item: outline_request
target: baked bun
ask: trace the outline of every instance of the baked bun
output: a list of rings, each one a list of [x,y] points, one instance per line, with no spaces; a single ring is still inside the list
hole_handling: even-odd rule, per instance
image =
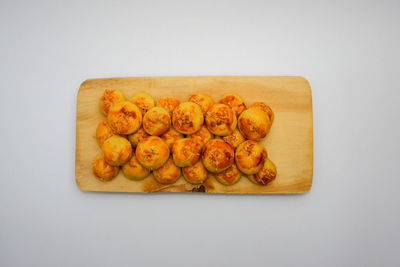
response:
[[[208,172],[206,168],[204,166],[201,160],[199,160],[192,166],[190,166],[182,168],[182,172],[184,177],[186,181],[192,184],[200,184],[204,182],[208,177]]]
[[[240,171],[237,167],[235,163],[233,163],[229,168],[220,173],[215,174],[215,178],[222,184],[227,186],[232,185],[236,183],[240,180],[241,176],[241,172]]]
[[[253,140],[259,140],[263,138],[267,135],[269,131],[271,126],[271,122],[266,112],[261,109],[256,107],[252,107],[242,112],[238,119],[238,127],[243,136],[248,139]]]
[[[115,133],[124,135],[131,134],[135,132],[140,128],[142,121],[142,116],[140,111],[138,107],[130,102],[125,101],[114,104],[109,110],[108,115],[108,122],[111,128]]]
[[[210,132],[204,124],[200,129],[200,130],[193,134],[188,137],[193,138],[196,140],[200,143],[202,147],[210,140],[214,138],[214,137]]]
[[[115,134],[113,132],[107,121],[103,121],[99,123],[97,128],[96,131],[96,139],[99,146],[101,147],[105,140]]]
[[[155,106],[153,97],[149,94],[145,92],[136,92],[129,100],[129,101],[137,106],[140,110],[143,116],[149,109],[150,109],[154,107]]]
[[[201,144],[194,139],[190,138],[184,138],[178,140],[173,144],[172,153],[173,159],[175,164],[180,167],[192,166],[193,165],[199,160],[201,153]]]
[[[221,139],[211,139],[203,148],[202,161],[207,170],[214,173],[218,173],[224,171],[232,165],[234,161],[234,151],[232,147]]]
[[[191,102],[182,102],[173,112],[173,116],[172,120],[174,128],[179,132],[183,134],[192,134],[196,132],[200,129],[203,124],[204,120],[203,114],[199,105]]]
[[[105,141],[104,142],[102,146],[103,154],[104,152],[104,157],[107,163],[114,166],[120,166],[124,164],[129,161],[133,153],[131,143],[125,138],[118,135],[113,135]]]
[[[188,100],[186,101],[195,103],[199,105],[201,109],[203,114],[207,114],[205,113],[214,105],[214,101],[213,100],[209,95],[205,94],[195,93],[197,94],[191,94],[188,99]]]
[[[95,159],[92,163],[92,170],[93,172],[99,179],[100,180],[104,182],[109,181],[116,177],[118,175],[119,171],[119,167],[113,166],[107,163],[104,158],[104,154],[100,153]]]
[[[227,136],[223,136],[222,139],[223,140],[230,145],[235,149],[237,148],[237,146],[245,141],[247,141],[236,127],[232,134]]]
[[[168,111],[170,116],[172,117],[174,109],[179,106],[180,102],[181,104],[180,100],[174,97],[162,97],[157,100],[157,106],[165,109]]]
[[[184,135],[178,132],[172,127],[170,127],[170,129],[165,133],[161,136],[162,140],[166,143],[171,151],[172,151],[173,144],[178,140],[184,138]]]
[[[235,155],[235,159],[237,166],[243,173],[248,174],[254,174],[260,171],[267,157],[267,152],[265,148],[261,145],[255,141],[251,140],[247,140],[241,144],[237,147]]]
[[[228,105],[229,106],[230,106],[235,113],[236,116],[238,116],[246,109],[246,105],[241,97],[235,94],[228,94],[224,96],[223,96],[219,102],[219,103]]]
[[[171,125],[171,119],[169,114],[168,111],[163,108],[159,107],[154,107],[149,110],[146,113],[143,118],[143,128],[148,134],[152,135],[156,135],[158,136],[163,134],[168,131]]]
[[[152,170],[160,168],[164,163],[168,160],[170,151],[167,145],[160,137],[156,136],[149,136],[137,145],[135,154],[137,159],[141,165],[148,169]]]
[[[232,109],[228,106],[224,104],[215,104],[210,108],[206,114],[206,125],[209,131],[214,134],[220,136],[226,136],[232,134],[237,124],[237,119]]]
[[[131,143],[133,147],[135,147],[142,141],[146,138],[150,136],[149,134],[145,132],[143,128],[141,128],[134,133],[127,136],[128,139]]]
[[[269,118],[271,122],[271,125],[274,119],[274,113],[270,107],[266,104],[262,102],[256,102],[254,103],[249,107],[261,108],[260,109],[267,113]]]
[[[263,167],[262,168],[258,173],[254,174],[248,176],[249,180],[256,184],[261,185],[266,185],[270,183],[276,178],[277,172],[275,164],[269,159],[267,158],[264,163]]]
[[[105,90],[103,94],[100,99],[99,103],[99,107],[102,114],[106,116],[108,115],[108,112],[111,106],[116,103],[120,102],[125,101],[125,97],[121,91],[119,90]]]
[[[173,158],[169,158],[167,162],[161,167],[153,171],[153,175],[156,181],[162,184],[171,184],[177,181],[180,176],[181,176],[181,172],[180,168],[175,165],[172,159]]]
[[[122,166],[122,171],[126,178],[133,180],[141,180],[147,177],[150,173],[150,171],[142,166],[137,160],[135,155],[132,155],[131,159],[126,163]]]

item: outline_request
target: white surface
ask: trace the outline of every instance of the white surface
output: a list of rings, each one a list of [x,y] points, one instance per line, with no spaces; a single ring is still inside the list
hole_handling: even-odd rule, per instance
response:
[[[400,5],[398,1],[323,1],[290,2],[238,1],[161,2],[107,1],[0,1],[0,109],[1,137],[0,162],[1,169],[0,204],[0,266],[333,266],[399,266],[399,202],[399,120]],[[312,86],[314,115],[314,183],[310,192],[303,195],[251,196],[221,195],[171,194],[142,195],[138,194],[89,193],[80,191],[74,181],[75,125],[76,94],[80,83],[87,78],[142,75],[300,75],[306,77]]]

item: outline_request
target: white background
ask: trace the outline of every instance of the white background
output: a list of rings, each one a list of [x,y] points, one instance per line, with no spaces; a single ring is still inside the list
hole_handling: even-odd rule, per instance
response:
[[[399,160],[400,142],[399,80],[400,74],[400,1],[200,1],[196,2],[184,1],[1,1],[0,6],[0,260],[0,266],[314,266],[399,266],[400,232]],[[74,181],[76,95],[81,82],[88,78],[144,75],[302,75],[310,81],[313,95],[314,129],[314,182],[310,192],[302,195],[248,195],[155,194],[93,193],[80,191]]]

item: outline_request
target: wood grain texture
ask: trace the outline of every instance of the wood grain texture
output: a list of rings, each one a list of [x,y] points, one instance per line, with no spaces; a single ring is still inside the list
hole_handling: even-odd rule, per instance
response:
[[[313,171],[313,133],[311,89],[307,80],[301,77],[269,76],[224,76],[190,77],[143,77],[90,79],[83,82],[79,90],[77,98],[76,131],[76,161],[75,166],[76,182],[80,189],[90,191],[143,192],[192,192],[225,193],[305,193],[311,188]],[[141,181],[132,181],[125,178],[121,171],[115,179],[109,182],[101,182],[92,174],[91,163],[96,156],[101,150],[96,141],[95,136],[96,127],[105,117],[100,113],[98,104],[100,97],[105,89],[120,89],[128,98],[138,91],[145,91],[151,94],[155,100],[163,96],[175,96],[184,102],[191,93],[199,92],[211,95],[216,102],[226,93],[236,93],[242,97],[248,106],[257,101],[262,101],[270,105],[276,115],[270,132],[265,139],[259,142],[265,146],[272,161],[276,164],[278,173],[276,180],[268,186],[259,186],[251,183],[244,175],[238,183],[232,186],[225,186],[217,182],[214,177],[210,176],[203,186],[194,186],[186,182],[182,176],[174,185],[160,185],[151,176]]]

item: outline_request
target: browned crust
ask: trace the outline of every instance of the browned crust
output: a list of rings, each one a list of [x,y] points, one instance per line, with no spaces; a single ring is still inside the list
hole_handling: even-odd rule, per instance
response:
[[[241,174],[240,170],[237,168],[236,164],[232,164],[229,168],[222,172],[217,174],[218,178],[224,181],[225,183],[230,184],[231,184],[237,181],[236,180],[240,178]]]
[[[146,138],[150,136],[149,134],[145,132],[143,128],[141,128],[136,132],[128,136],[128,139],[134,147],[135,147]]]
[[[195,103],[199,105],[204,115],[214,104],[214,102],[211,97],[205,94],[193,94],[191,95],[190,95],[187,101]]]
[[[150,109],[145,115],[143,119],[143,127],[146,131],[147,132],[152,135],[160,135],[166,132],[167,132],[170,127],[171,123],[171,119],[169,115],[169,114],[161,112],[158,110]]]
[[[272,123],[274,119],[274,113],[270,106],[269,106],[266,104],[262,102],[257,102],[253,103],[250,107],[252,107],[259,108],[268,114],[269,119],[270,119]]]
[[[190,136],[192,138],[196,139],[201,145],[202,146],[206,144],[207,142],[213,138],[213,136],[208,129],[204,126],[203,125],[201,129],[200,127],[200,130]]]
[[[238,127],[243,136],[248,139],[255,140],[259,140],[265,137],[268,133],[270,129],[271,124],[268,116],[266,116],[267,114],[258,108],[250,108],[242,113],[238,120]]]
[[[233,111],[229,106],[222,104],[215,104],[206,114],[206,125],[209,131],[219,136],[221,132],[226,132],[225,136],[226,135],[232,134],[234,129],[236,125],[235,124],[236,118]]]
[[[119,168],[111,165],[106,162],[103,154],[99,154],[96,158],[92,163],[92,170],[96,177],[100,180],[105,182],[111,180],[117,176],[119,171]]]
[[[97,142],[101,147],[105,140],[106,140],[113,135],[114,135],[114,133],[109,125],[107,121],[102,121],[98,126],[96,130],[96,138]]]
[[[208,142],[204,147],[202,156],[203,162],[207,162],[214,169],[220,170],[226,168],[232,165],[234,160],[234,152],[231,146],[226,143],[222,140],[218,139],[213,139]]]
[[[230,135],[222,137],[222,141],[223,140],[230,145],[235,149],[237,149],[235,148],[246,140],[243,136],[239,131],[240,130],[235,129],[233,133]]]
[[[170,150],[172,150],[173,144],[178,140],[184,138],[184,136],[180,133],[176,131],[172,126],[170,129],[170,130],[165,133],[161,136],[162,140],[167,144]]]
[[[231,107],[235,113],[236,116],[238,116],[247,108],[245,103],[239,97],[235,95],[226,95],[218,102],[224,104],[225,104]]]
[[[201,154],[201,144],[194,139],[190,138],[184,138],[186,139],[182,139],[174,144],[172,150],[173,157],[175,162],[179,164],[181,162],[187,162],[187,164],[192,165],[196,163],[199,159]]]
[[[257,173],[252,175],[252,179],[253,179],[255,183],[262,185],[266,185],[272,182],[276,177],[277,173],[270,169],[267,169],[263,168],[262,170]]]
[[[153,174],[156,179],[157,182],[165,184],[169,184],[174,182],[181,176],[181,172],[179,167],[176,166],[171,158],[169,158],[167,162],[161,167],[160,168],[153,171]]]
[[[170,152],[168,147],[162,139],[158,137],[154,136],[150,136],[142,141],[142,142],[138,144],[136,151],[136,157],[141,164],[151,169],[158,168],[160,164],[162,165],[168,158]]]
[[[115,107],[111,108],[108,113],[108,121],[110,126],[114,132],[121,134],[129,134],[136,131],[140,125],[142,121],[142,117],[138,110],[130,106],[132,103],[128,102],[124,102],[120,104],[119,108]]]
[[[103,113],[108,114],[109,110],[112,105],[116,103],[125,100],[114,90],[106,89],[101,97]]]
[[[185,178],[189,183],[197,184],[202,183],[208,178],[208,172],[206,168],[203,165],[201,161],[197,161],[193,166],[190,166],[182,168],[182,171]]]
[[[187,105],[184,107],[180,106],[174,110],[173,115],[173,124],[176,130],[182,133],[187,134],[191,134],[199,130],[202,125],[195,125],[194,123],[196,116],[201,116],[203,119],[203,115],[198,113],[193,105]]]
[[[267,152],[261,145],[256,142],[252,140],[248,140],[244,142],[237,148],[236,153],[236,160],[237,164],[241,167],[245,169],[248,169],[257,168],[263,165],[265,160],[267,157]]]
[[[165,109],[169,112],[170,116],[172,116],[174,109],[179,106],[180,102],[181,104],[180,100],[174,97],[160,97],[157,102],[157,106],[161,107]]]

